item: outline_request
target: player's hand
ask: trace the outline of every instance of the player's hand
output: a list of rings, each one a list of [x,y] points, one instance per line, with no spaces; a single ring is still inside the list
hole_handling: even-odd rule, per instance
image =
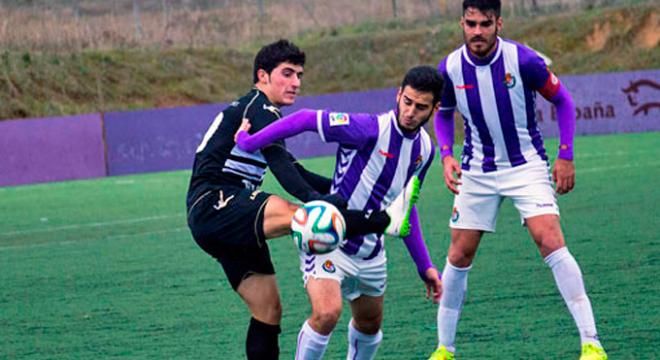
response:
[[[442,282],[439,275],[438,270],[432,267],[427,269],[425,273],[426,281],[425,279],[426,294],[426,298],[428,299],[432,298],[434,304],[438,304],[440,300],[442,293]]]
[[[234,141],[238,143],[238,139],[239,133],[244,131],[244,132],[248,133],[251,127],[251,124],[249,120],[250,119],[244,118],[241,124],[237,130],[234,136]]]
[[[552,176],[556,186],[556,192],[561,195],[569,192],[574,189],[575,183],[575,169],[573,161],[558,158],[555,161],[554,166],[552,172]]]
[[[442,159],[444,180],[446,186],[452,193],[457,194],[459,193],[458,186],[461,185],[460,179],[462,174],[461,169],[457,161],[451,156],[447,156]]]

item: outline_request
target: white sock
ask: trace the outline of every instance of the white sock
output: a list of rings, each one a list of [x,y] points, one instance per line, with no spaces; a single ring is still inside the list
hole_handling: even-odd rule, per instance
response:
[[[471,266],[464,268],[459,268],[454,266],[447,260],[442,276],[442,282],[443,292],[438,310],[437,321],[439,347],[444,345],[450,352],[455,352],[455,347],[454,342],[461,311],[467,289],[467,276]]]
[[[578,328],[582,344],[589,342],[601,346],[598,338],[592,308],[584,286],[582,274],[577,263],[566,247],[562,247],[549,255],[544,259],[545,263],[551,268],[558,288]]]
[[[297,348],[295,356],[295,360],[311,360],[322,359],[332,333],[324,336],[318,333],[305,321],[298,335]]]
[[[370,335],[361,332],[354,327],[352,321],[349,321],[348,334],[349,347],[347,356],[347,360],[370,360],[374,358],[382,339],[382,331],[379,330],[376,334]]]

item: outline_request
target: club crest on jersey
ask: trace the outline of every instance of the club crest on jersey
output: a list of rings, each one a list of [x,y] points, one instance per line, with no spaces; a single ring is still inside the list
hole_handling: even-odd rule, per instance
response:
[[[329,113],[329,125],[332,126],[338,126],[349,125],[350,121],[350,116],[346,113]]]
[[[416,158],[414,163],[416,171],[417,169],[418,171],[421,166],[423,161],[423,159],[422,155],[418,155],[418,157]]]
[[[459,212],[457,208],[458,207],[453,207],[453,209],[451,219],[452,222],[455,223],[457,222],[460,216]]]
[[[337,270],[336,269],[332,261],[331,260],[327,260],[323,263],[322,268],[323,270],[329,273],[333,273]]]
[[[512,74],[507,72],[505,75],[504,82],[508,89],[515,87],[516,83],[516,78]]]

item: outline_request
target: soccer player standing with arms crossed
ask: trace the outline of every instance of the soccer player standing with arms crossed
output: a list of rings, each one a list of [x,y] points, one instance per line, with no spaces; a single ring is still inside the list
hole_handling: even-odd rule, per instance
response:
[[[446,82],[440,110],[436,115],[435,124],[442,160],[445,185],[456,195],[450,224],[451,240],[446,265],[442,274],[443,290],[437,317],[439,345],[429,360],[454,359],[454,339],[467,287],[467,275],[484,232],[494,232],[499,206],[506,196],[513,201],[546,263],[551,268],[558,288],[578,328],[582,345],[581,360],[606,360],[607,356],[598,339],[592,308],[584,287],[581,269],[566,247],[559,220],[559,212],[548,168],[548,159],[535,119],[535,97],[537,92],[556,106],[560,133],[559,153],[552,170],[552,178],[560,195],[570,192],[574,186],[573,141],[575,122],[574,106],[570,94],[534,51],[520,44],[497,37],[502,25],[500,0],[464,0],[461,22],[465,44],[441,61],[438,67]],[[454,137],[453,116],[455,108],[461,113],[465,124],[465,141],[460,165],[451,155]]]

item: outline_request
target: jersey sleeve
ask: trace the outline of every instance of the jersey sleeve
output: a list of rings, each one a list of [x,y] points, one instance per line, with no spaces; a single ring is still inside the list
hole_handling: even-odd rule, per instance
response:
[[[281,118],[281,113],[275,106],[265,104],[256,104],[243,116],[249,119],[251,127],[248,133],[253,135]],[[278,140],[271,143],[285,147],[285,140]]]
[[[452,81],[448,74],[446,67],[447,63],[447,57],[439,63],[438,67],[438,71],[443,78],[444,82],[444,86],[440,100],[440,110],[451,110],[455,109],[456,105],[456,99],[454,91],[454,86]]]
[[[424,162],[418,171],[417,174],[420,180],[420,183],[423,184],[426,175],[432,163],[435,156],[435,147],[430,139],[430,136],[428,136],[428,140],[426,144],[427,153],[422,157],[426,160]]]
[[[560,86],[560,81],[549,69],[542,58],[533,50],[519,45],[519,57],[521,76],[523,78],[523,82],[531,89],[539,92],[542,96],[548,100],[552,98],[558,93]]]
[[[335,142],[344,147],[358,149],[369,142],[369,140],[378,136],[378,121],[372,114],[356,113],[347,113],[323,111],[318,111],[317,116],[318,132],[321,138],[325,142]]]

